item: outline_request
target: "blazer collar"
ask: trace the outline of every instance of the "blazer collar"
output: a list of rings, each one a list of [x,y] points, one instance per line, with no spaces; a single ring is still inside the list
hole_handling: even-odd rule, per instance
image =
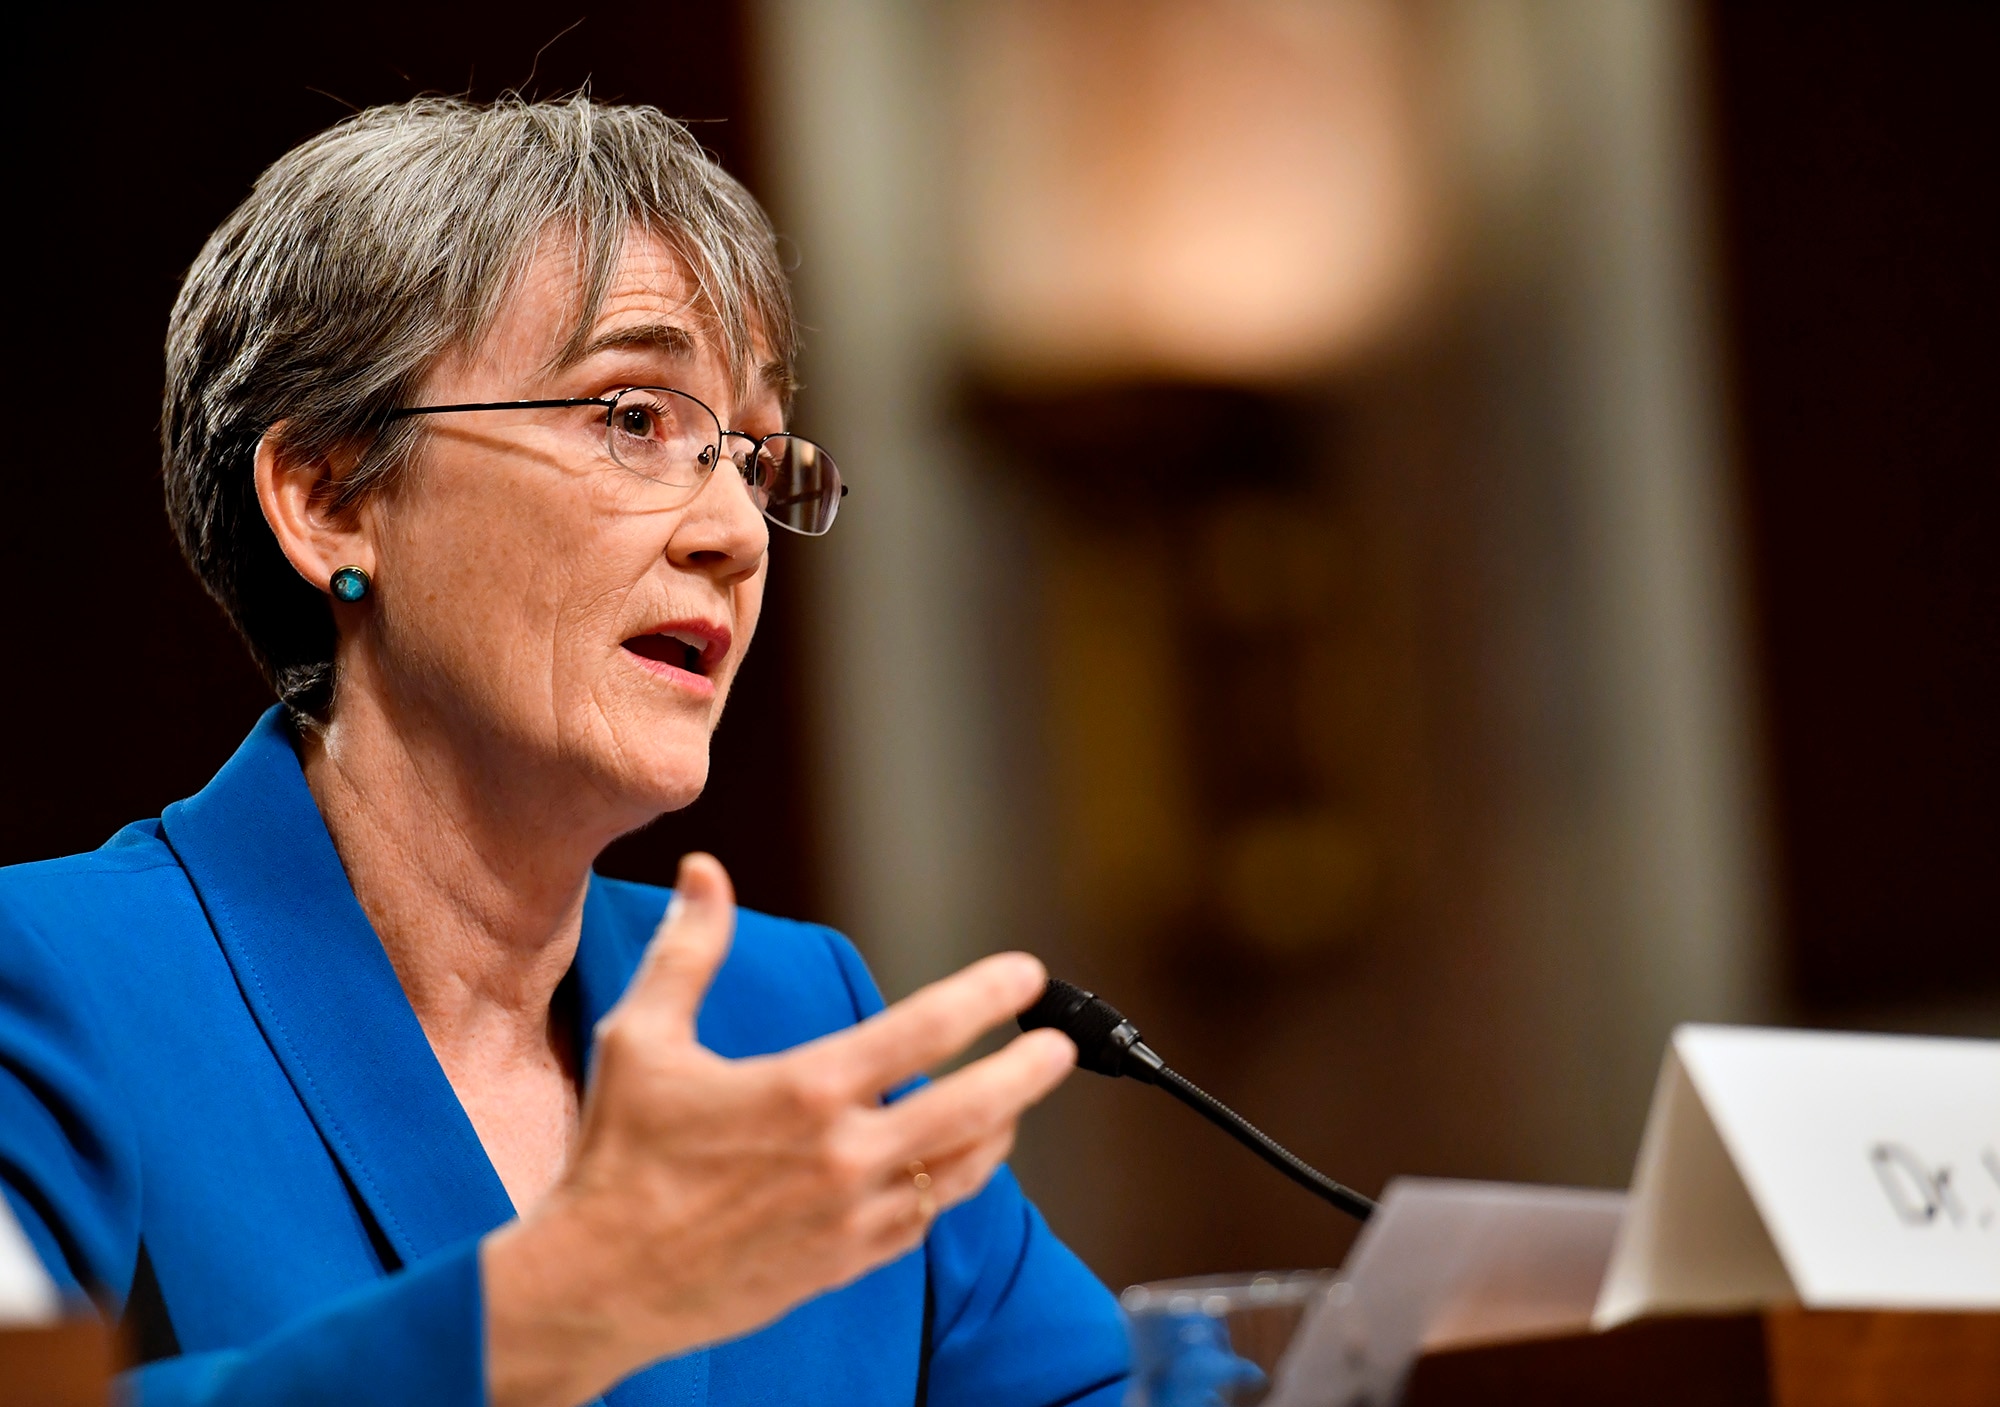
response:
[[[321,1135],[403,1264],[484,1233],[514,1217],[514,1208],[440,1065],[350,884],[304,778],[283,712],[275,707],[265,714],[236,753],[199,794],[165,809],[163,828],[196,891],[254,1017]]]

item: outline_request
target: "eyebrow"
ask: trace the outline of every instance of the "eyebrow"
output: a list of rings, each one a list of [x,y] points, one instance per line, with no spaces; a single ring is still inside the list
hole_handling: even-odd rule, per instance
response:
[[[551,370],[565,370],[602,351],[634,350],[659,352],[672,357],[693,357],[698,351],[697,338],[686,329],[674,324],[656,322],[630,325],[609,330],[585,341],[572,354],[561,357]],[[757,379],[787,403],[800,387],[791,366],[782,360],[772,359],[760,363],[756,369]]]
[[[601,352],[663,352],[668,356],[694,356],[698,347],[693,333],[668,322],[639,322],[627,328],[613,328],[583,343],[574,355],[563,358],[556,370],[565,370]],[[759,362],[755,372],[760,382],[781,396],[789,396],[799,388],[789,363],[774,359],[769,362]]]
[[[768,389],[778,394],[788,406],[800,385],[790,365],[782,360],[773,359],[760,363],[757,369],[758,378]]]
[[[676,357],[690,357],[696,352],[696,338],[684,328],[667,323],[643,323],[612,329],[587,340],[573,355],[564,357],[561,363],[563,367],[573,366],[602,351],[617,350],[657,351]]]

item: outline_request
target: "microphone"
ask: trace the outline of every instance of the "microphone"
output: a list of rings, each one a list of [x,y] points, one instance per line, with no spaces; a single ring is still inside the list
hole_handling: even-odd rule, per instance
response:
[[[1226,1132],[1288,1178],[1355,1219],[1365,1221],[1376,1208],[1372,1200],[1317,1171],[1225,1105],[1173,1070],[1142,1038],[1133,1023],[1108,1002],[1061,979],[1051,978],[1040,997],[1017,1018],[1022,1031],[1052,1027],[1068,1036],[1077,1047],[1079,1066],[1110,1078],[1123,1076],[1158,1086]]]

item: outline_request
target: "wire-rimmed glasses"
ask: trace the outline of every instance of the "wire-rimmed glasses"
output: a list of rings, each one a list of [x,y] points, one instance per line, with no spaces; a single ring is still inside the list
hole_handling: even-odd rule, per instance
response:
[[[760,437],[725,429],[709,406],[689,394],[668,387],[629,387],[608,397],[527,400],[406,407],[390,412],[388,419],[461,412],[582,407],[603,407],[607,451],[618,467],[655,483],[685,489],[699,486],[726,455],[747,484],[753,502],[769,521],[798,534],[819,536],[830,529],[846,490],[832,457],[818,444],[784,431]]]

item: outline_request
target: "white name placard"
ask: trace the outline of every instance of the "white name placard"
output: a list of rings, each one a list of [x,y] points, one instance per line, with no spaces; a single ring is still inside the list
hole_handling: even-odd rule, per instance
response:
[[[2000,1309],[2000,1042],[1684,1025],[1672,1037],[1649,1113],[1628,1209],[1593,1318],[1603,1328],[1649,1313],[1729,1310],[1795,1302],[1816,1308]]]
[[[0,1328],[51,1322],[56,1318],[61,1307],[57,1291],[16,1219],[6,1198],[0,1195]]]

